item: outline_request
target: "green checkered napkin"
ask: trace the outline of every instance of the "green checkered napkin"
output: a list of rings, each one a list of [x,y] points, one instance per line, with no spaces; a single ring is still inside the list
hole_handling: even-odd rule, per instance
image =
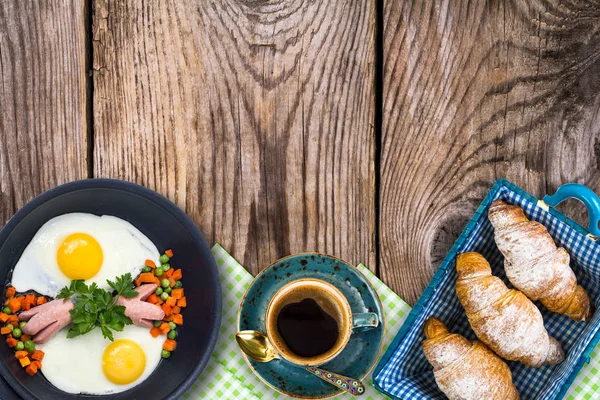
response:
[[[237,330],[237,313],[240,302],[253,278],[241,265],[217,243],[212,250],[219,267],[223,292],[223,315],[219,338],[210,362],[198,380],[182,398],[187,399],[233,399],[237,400],[256,399],[285,399],[289,397],[274,391],[260,380],[245,363],[234,337]],[[364,266],[359,264],[358,268],[374,286],[381,299],[386,319],[386,333],[384,347],[384,352],[399,330],[410,311],[410,306],[399,297]],[[564,398],[568,400],[591,399],[600,399],[600,346],[592,352],[590,363],[585,365]],[[388,398],[373,388],[370,374],[364,381],[367,387],[367,394],[360,399],[371,400]],[[348,394],[342,394],[335,399],[353,399],[354,397]]]
[[[222,324],[218,341],[210,362],[198,380],[182,398],[187,399],[234,399],[238,400],[265,399],[284,399],[289,398],[273,390],[259,379],[246,364],[234,337],[237,330],[237,313],[240,302],[253,278],[241,265],[217,243],[212,250],[219,267],[223,292],[223,311]],[[359,269],[369,280],[373,285],[378,293],[383,304],[386,320],[386,333],[384,351],[396,334],[410,311],[410,307],[378,279],[365,266],[359,265]],[[370,375],[364,381],[367,387],[367,393],[360,399],[371,400],[388,398],[373,388]],[[354,399],[350,394],[344,394],[335,398],[344,399]]]
[[[590,356],[590,360],[589,364],[585,364],[575,379],[565,396],[564,399],[569,400],[577,400],[584,399],[588,400],[595,399],[600,399],[600,345],[593,350]]]

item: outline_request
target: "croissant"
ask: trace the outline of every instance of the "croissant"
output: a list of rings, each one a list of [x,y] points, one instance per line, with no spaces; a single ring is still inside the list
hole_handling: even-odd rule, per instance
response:
[[[512,381],[512,374],[506,363],[479,341],[472,342],[458,334],[451,334],[442,321],[432,317],[425,321],[424,328],[426,339],[422,344],[426,358],[434,368],[434,376],[440,390],[451,400],[479,400],[483,399],[492,400],[508,400],[519,399],[519,395]]]
[[[555,364],[564,361],[564,353],[559,343],[554,338],[550,337],[545,329],[541,313],[531,300],[518,290],[508,289],[502,280],[492,275],[490,266],[486,259],[479,253],[470,252],[458,255],[456,265],[458,276],[456,287],[457,296],[464,308],[470,324],[479,339],[504,359],[519,361],[529,366],[538,367],[544,364]]]
[[[558,248],[544,226],[539,223],[528,220],[520,207],[498,200],[493,202],[489,210],[488,216],[495,230],[495,242],[505,258],[505,271],[510,282],[532,300],[539,300],[550,311],[564,314],[577,321],[589,320],[593,312],[593,306],[587,293],[581,286],[577,285],[576,278],[569,264],[570,258],[565,248]]]

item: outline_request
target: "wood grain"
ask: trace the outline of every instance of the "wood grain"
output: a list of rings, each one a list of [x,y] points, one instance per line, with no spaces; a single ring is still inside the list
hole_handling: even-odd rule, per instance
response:
[[[87,177],[86,155],[87,147],[85,47],[84,1],[30,1],[8,0],[0,2],[0,226],[4,224],[24,203],[43,191],[63,182]]]
[[[374,0],[357,2],[312,0],[248,1],[132,1],[98,0],[94,2],[93,29],[94,80],[94,168],[96,176],[127,179],[155,189],[170,198],[193,218],[211,243],[219,242],[253,273],[282,256],[300,251],[318,251],[336,255],[354,263],[363,262],[375,269],[374,108],[374,49],[375,15]]]
[[[381,270],[383,278],[400,295],[411,303],[416,301],[442,259],[496,178],[505,177],[538,197],[552,192],[563,182],[580,182],[600,192],[600,3],[593,1],[520,0],[498,1],[386,0],[384,12],[384,76],[380,206],[381,242]],[[564,211],[580,220],[584,219],[582,208],[569,203]]]

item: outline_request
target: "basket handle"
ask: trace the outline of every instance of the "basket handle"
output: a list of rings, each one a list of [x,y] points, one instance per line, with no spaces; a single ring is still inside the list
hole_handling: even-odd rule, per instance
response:
[[[569,198],[574,198],[582,202],[587,208],[589,221],[587,230],[594,236],[600,236],[600,228],[597,226],[600,221],[600,199],[596,194],[596,193],[586,186],[581,184],[570,183],[562,185],[558,188],[554,195],[548,195],[544,196],[543,201],[548,205],[554,207]]]

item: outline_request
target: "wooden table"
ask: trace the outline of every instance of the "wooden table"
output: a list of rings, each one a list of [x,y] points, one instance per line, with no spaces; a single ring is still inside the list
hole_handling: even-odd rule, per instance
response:
[[[538,197],[553,191],[564,182],[580,182],[600,193],[600,3],[596,0],[434,0],[184,0],[126,1],[108,0],[1,0],[0,5],[0,223],[4,223],[24,203],[46,189],[71,180],[93,177],[119,178],[137,182],[166,195],[190,215],[211,243],[219,242],[254,274],[285,254],[313,250],[335,255],[354,263],[364,262],[409,303],[415,303],[437,266],[496,178],[505,177]],[[562,210],[585,223],[585,210],[571,202]]]

